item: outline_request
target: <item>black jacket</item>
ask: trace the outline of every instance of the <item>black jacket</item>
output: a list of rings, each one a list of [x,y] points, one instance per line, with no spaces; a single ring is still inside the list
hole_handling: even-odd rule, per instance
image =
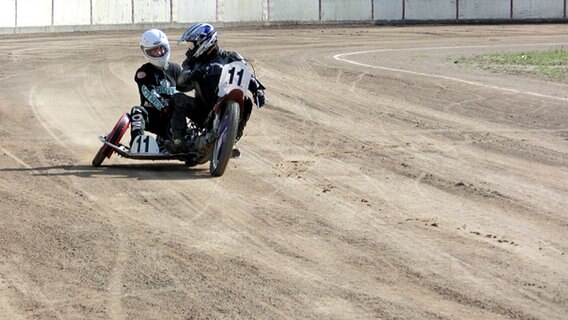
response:
[[[233,51],[227,51],[219,49],[215,49],[208,55],[197,60],[193,60],[191,57],[187,57],[182,64],[183,70],[182,75],[177,79],[178,90],[186,92],[196,89],[195,97],[202,103],[211,108],[217,101],[217,87],[222,71],[224,65],[236,61],[242,61],[246,60],[238,53]],[[253,75],[249,85],[249,89],[253,94],[262,86]],[[191,76],[191,71],[201,70],[201,73],[197,79]]]
[[[143,64],[136,72],[134,79],[138,86],[140,98],[140,105],[147,107],[154,107],[159,110],[166,106],[164,102],[171,98],[176,91],[177,80],[182,70],[179,64],[170,62],[166,70],[159,69],[150,63]]]

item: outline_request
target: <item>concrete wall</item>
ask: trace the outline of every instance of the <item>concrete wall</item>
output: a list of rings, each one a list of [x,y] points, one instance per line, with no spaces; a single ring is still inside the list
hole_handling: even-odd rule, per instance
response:
[[[511,14],[511,0],[460,0],[459,5],[459,12],[458,19],[509,19]]]
[[[403,1],[399,0],[375,0],[374,3],[373,13],[374,19],[379,20],[399,20],[403,19],[405,5]]]
[[[512,21],[545,20],[568,21],[566,14],[567,0],[0,0],[0,33],[13,33],[36,29],[41,31],[105,29],[112,28],[139,28],[143,25],[186,25],[193,22],[202,21],[221,23],[261,23],[266,24],[283,22],[296,23],[362,22],[367,23],[374,21],[378,23],[425,21],[440,21],[479,20],[483,21],[508,20]]]
[[[566,1],[562,0],[524,0],[522,1],[515,1],[513,4],[513,19],[551,18],[566,18],[564,10],[565,10]]]
[[[174,22],[187,23],[198,21],[216,21],[217,11],[217,5],[216,1],[190,0],[184,1],[176,1],[174,5],[173,18]]]
[[[133,8],[131,0],[89,0],[92,1],[92,22],[94,25],[105,24],[127,24],[133,22],[132,15]],[[66,0],[71,1],[73,0]]]
[[[155,22],[162,23],[171,21],[171,0],[134,0],[133,3],[134,8],[135,8],[133,17],[134,23],[140,23]]]
[[[224,0],[218,1],[217,18],[218,21],[236,22],[251,21],[264,21],[265,6],[267,5],[267,1],[263,0]]]
[[[414,20],[455,20],[457,11],[457,0],[405,0],[405,19]]]
[[[17,0],[16,16],[16,20],[17,26],[44,26],[52,24],[52,0]]]
[[[320,14],[319,0],[296,1],[286,0],[270,0],[268,4],[268,17],[270,21],[318,21]]]
[[[2,10],[0,10],[0,28],[12,28],[16,26],[16,14],[15,16],[16,9],[16,5],[15,1],[5,1],[1,3]]]
[[[351,21],[372,20],[372,0],[351,0],[347,1],[327,0],[321,0],[321,20],[326,21]]]
[[[63,0],[54,0],[53,3],[54,10],[53,13],[53,21],[54,25],[87,25],[91,23],[91,6],[90,0],[77,0],[73,1]]]

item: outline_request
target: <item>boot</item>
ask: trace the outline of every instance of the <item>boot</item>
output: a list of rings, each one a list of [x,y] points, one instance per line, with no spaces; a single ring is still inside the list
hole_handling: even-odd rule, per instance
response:
[[[138,106],[134,106],[131,110],[130,115],[131,125],[130,123],[131,130],[131,134],[130,147],[132,147],[132,144],[136,137],[144,134],[145,125],[148,116],[147,112],[144,107]]]
[[[179,153],[183,153],[187,151],[186,142],[182,135],[180,134],[175,134],[174,132],[172,140],[166,140],[164,144],[165,149],[170,153],[172,154]]]
[[[239,147],[235,144],[232,150],[231,154],[231,158],[239,159],[241,157],[242,153]]]

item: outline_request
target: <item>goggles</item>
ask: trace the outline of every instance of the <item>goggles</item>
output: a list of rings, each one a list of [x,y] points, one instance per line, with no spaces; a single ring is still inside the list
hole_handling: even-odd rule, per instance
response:
[[[143,47],[143,49],[148,56],[155,58],[160,58],[167,54],[168,49],[164,46],[158,46],[153,48],[145,49]]]

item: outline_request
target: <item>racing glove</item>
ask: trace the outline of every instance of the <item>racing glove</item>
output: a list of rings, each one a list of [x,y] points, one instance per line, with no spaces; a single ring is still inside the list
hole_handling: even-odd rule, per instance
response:
[[[209,65],[205,66],[201,66],[192,70],[184,70],[180,75],[178,80],[178,84],[184,84],[188,82],[189,81],[197,81],[201,79],[206,75],[209,70]]]

